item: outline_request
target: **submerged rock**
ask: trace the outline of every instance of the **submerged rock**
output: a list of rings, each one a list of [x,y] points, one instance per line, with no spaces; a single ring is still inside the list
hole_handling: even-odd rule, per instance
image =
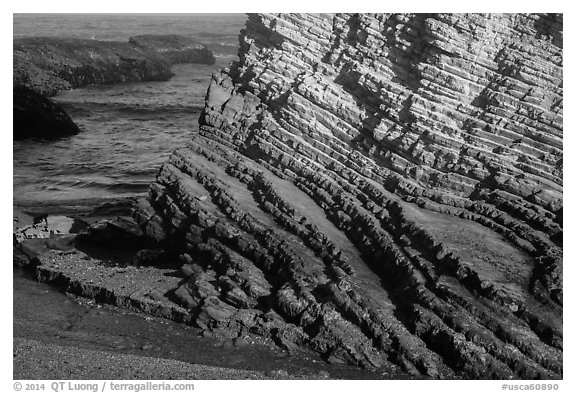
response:
[[[13,230],[14,264],[22,267],[29,264],[29,259],[33,259],[52,250],[67,251],[74,249],[76,241],[77,234],[73,233],[74,223],[74,219],[64,216],[53,216],[43,215],[35,217],[30,216],[20,211],[14,210],[13,215]]]

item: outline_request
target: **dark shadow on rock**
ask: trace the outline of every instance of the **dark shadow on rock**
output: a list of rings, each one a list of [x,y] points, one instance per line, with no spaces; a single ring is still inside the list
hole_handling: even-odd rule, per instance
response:
[[[62,108],[48,99],[35,92],[30,89],[23,86],[17,86],[13,88],[13,138],[17,140],[33,137],[45,139],[54,139],[71,136],[79,133],[79,128]]]

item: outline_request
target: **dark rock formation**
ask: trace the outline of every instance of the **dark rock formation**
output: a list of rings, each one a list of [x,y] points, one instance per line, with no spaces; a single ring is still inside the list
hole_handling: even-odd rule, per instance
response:
[[[240,37],[239,59],[214,77],[208,90],[199,135],[173,154],[150,187],[150,199],[141,202],[133,215],[146,234],[180,256],[183,280],[174,295],[201,328],[237,332],[248,331],[271,338],[287,350],[307,346],[323,354],[328,361],[344,361],[371,367],[401,366],[408,373],[436,378],[560,378],[562,374],[562,61],[562,16],[549,15],[492,14],[282,15],[251,15]]]
[[[214,59],[210,51],[204,46],[176,36],[146,36],[133,38],[130,42],[100,41],[96,40],[39,37],[14,40],[13,57],[14,63],[13,86],[23,85],[45,96],[51,96],[64,89],[89,85],[154,80],[168,80],[172,75],[169,65],[178,62],[208,63]]]
[[[63,89],[86,86],[92,84],[99,84],[149,80],[168,80],[172,74],[168,64],[158,57],[141,51],[127,43],[79,39],[49,38],[40,37],[14,40],[14,85],[24,85],[46,96],[51,96]]]
[[[152,52],[169,62],[170,64],[189,63],[214,64],[215,60],[214,56],[210,50],[204,45],[188,37],[177,35],[141,35],[129,38],[129,43],[140,49]]]
[[[185,37],[173,35],[145,35],[130,38],[129,42],[119,42],[78,39],[49,38],[39,37],[14,40],[13,57],[14,115],[14,139],[20,139],[30,137],[54,138],[78,133],[78,128],[60,107],[41,96],[52,96],[62,90],[90,85],[153,80],[167,80],[173,75],[169,66],[178,63],[191,63],[214,64],[214,56],[204,45]]]
[[[78,134],[79,130],[77,126],[60,106],[39,94],[25,87],[21,86],[13,88],[13,136],[15,140],[31,137],[35,137],[47,139],[51,139]]]

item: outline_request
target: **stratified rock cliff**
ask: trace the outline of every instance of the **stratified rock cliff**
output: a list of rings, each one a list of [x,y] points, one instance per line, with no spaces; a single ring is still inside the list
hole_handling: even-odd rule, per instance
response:
[[[269,337],[290,350],[303,346],[313,348],[331,361],[345,361],[370,367],[401,368],[408,373],[438,378],[560,378],[562,374],[562,60],[562,17],[557,15],[477,14],[287,15],[251,15],[240,37],[239,59],[212,79],[200,123],[200,133],[173,154],[151,186],[149,201],[142,201],[134,215],[146,233],[180,257],[184,279],[173,295],[204,328],[235,335],[249,332]]]

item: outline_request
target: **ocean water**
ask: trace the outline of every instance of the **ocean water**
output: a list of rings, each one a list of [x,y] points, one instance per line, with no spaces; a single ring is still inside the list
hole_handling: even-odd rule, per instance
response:
[[[142,34],[180,34],[192,37],[205,44],[218,55],[236,55],[239,31],[243,28],[247,16],[243,14],[218,14],[13,14],[13,34],[14,38],[37,36],[64,37],[106,40],[113,40],[126,41],[132,36]]]
[[[207,45],[215,53],[216,65],[185,64],[173,66],[174,77],[164,82],[145,82],[95,86],[65,91],[52,98],[61,104],[82,131],[79,135],[54,141],[31,139],[13,142],[13,178],[14,206],[28,212],[60,214],[87,211],[104,202],[145,195],[158,169],[172,151],[194,137],[198,129],[197,121],[204,104],[204,98],[212,74],[227,65],[237,57],[238,33],[245,24],[246,16],[239,14],[153,14],[137,15],[115,14],[68,14],[62,15],[14,14],[14,38],[32,36],[53,36],[124,41],[136,34],[181,34],[190,36]]]

